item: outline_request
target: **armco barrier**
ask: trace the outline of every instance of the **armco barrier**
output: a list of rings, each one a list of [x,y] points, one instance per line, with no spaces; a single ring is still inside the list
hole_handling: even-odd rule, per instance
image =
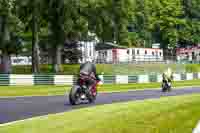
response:
[[[175,81],[181,81],[182,79],[181,78],[181,74],[174,74],[173,77]]]
[[[37,85],[54,85],[54,75],[34,75],[34,84]]]
[[[138,83],[138,76],[130,76],[132,75],[128,76],[128,83]]]
[[[193,73],[193,77],[194,79],[198,79],[198,73]]]
[[[12,85],[71,85],[76,81],[77,77],[72,75],[16,75],[12,74],[10,75],[4,74],[0,74],[0,85],[5,85],[3,86]],[[104,84],[119,84],[138,83],[143,83],[158,82],[162,82],[162,75],[160,74],[154,75],[156,74],[152,75],[114,75],[116,76],[110,75],[100,75],[100,78]],[[174,81],[182,81],[187,80],[200,79],[200,73],[183,73],[181,74],[174,74]]]
[[[9,78],[9,84],[12,85],[34,85],[34,79],[33,75],[10,75]]]
[[[72,85],[74,81],[75,80],[73,75],[55,75],[54,78],[54,84],[57,85]],[[66,82],[67,81],[69,82]]]
[[[0,85],[10,85],[10,80],[9,75],[5,74],[1,74],[0,77]]]
[[[162,82],[163,79],[162,74],[157,74],[157,82]]]
[[[152,75],[147,76],[149,77],[149,82],[158,82],[158,78],[156,74]]]
[[[104,84],[115,84],[116,82],[116,76],[108,75],[107,76],[103,76],[104,80],[103,81]]]
[[[138,75],[138,83],[149,83],[149,75]]]
[[[128,84],[128,76],[122,75],[117,75],[116,78],[116,84]]]

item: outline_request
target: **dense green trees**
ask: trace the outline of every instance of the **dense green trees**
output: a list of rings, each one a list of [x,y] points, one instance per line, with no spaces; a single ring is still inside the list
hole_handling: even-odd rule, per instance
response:
[[[64,44],[65,38],[65,31],[64,27],[66,8],[64,1],[65,0],[58,0],[60,1],[54,0],[50,0],[47,2],[48,8],[48,14],[47,14],[49,29],[49,43],[51,50],[50,50],[52,57],[53,61],[52,63],[54,72],[58,72],[60,71],[61,57],[61,53],[62,45]]]
[[[187,24],[184,28],[183,26],[182,38],[180,39],[186,43],[199,43],[200,41],[200,1],[198,0],[181,0],[183,1],[183,5],[184,17]]]
[[[39,72],[39,47],[38,45],[44,36],[49,39],[45,45],[47,45],[49,55],[53,60],[52,64],[54,72],[60,72],[61,56],[61,50],[66,42],[68,44],[84,40],[90,39],[89,33],[93,33],[103,42],[109,41],[120,45],[142,47],[150,47],[152,43],[161,43],[162,48],[175,47],[179,44],[196,44],[200,43],[200,0],[31,0],[0,0],[0,50],[3,57],[3,63],[6,67],[5,73],[9,72],[9,59],[10,55],[19,52],[21,47],[19,37],[23,37],[24,34],[31,33],[32,43],[32,63],[33,61],[32,69],[35,73]]]
[[[149,8],[148,11],[150,13],[149,18],[149,29],[154,33],[153,36],[156,41],[161,43],[163,48],[168,48],[168,45],[171,45],[173,48],[177,44],[179,36],[179,31],[178,27],[182,25],[183,26],[185,26],[185,20],[182,18],[181,18],[183,15],[183,8],[180,0],[153,0],[150,2],[149,0],[148,3],[147,2]]]
[[[32,34],[32,72],[34,73],[38,73],[39,71],[39,32],[41,32],[41,28],[43,27],[48,25],[47,24],[45,25],[45,20],[43,14],[44,16],[46,7],[45,9],[46,4],[44,0],[25,0],[23,1],[19,0],[15,0],[16,13],[18,18],[23,22],[25,28],[23,32],[31,32]]]
[[[17,18],[14,3],[16,1],[12,0],[0,0],[0,48],[2,59],[2,68],[4,73],[10,73],[11,71],[11,56],[12,54],[16,54],[19,52],[22,45],[22,43],[18,37],[17,33],[18,34],[23,29],[23,25],[21,21]]]

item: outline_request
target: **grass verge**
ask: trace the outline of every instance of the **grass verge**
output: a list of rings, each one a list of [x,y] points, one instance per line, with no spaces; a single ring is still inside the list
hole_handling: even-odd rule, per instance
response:
[[[189,72],[187,73],[194,72],[200,72],[200,64],[151,64],[147,63],[147,64],[106,64],[98,64],[96,65],[97,69],[97,73],[101,74],[103,71],[105,75],[117,75],[115,74],[122,75],[129,75],[146,74],[153,73],[151,72],[158,73],[163,73],[168,67],[172,68],[173,71],[177,73],[184,72]],[[77,75],[80,65],[78,64],[66,64],[61,66],[62,69],[60,73],[57,74],[76,75]],[[13,66],[12,69],[12,73],[15,74],[32,74],[31,71],[31,67],[30,65],[28,66]],[[40,71],[42,74],[46,74],[53,73],[52,69],[53,70],[51,65],[40,65]]]
[[[0,132],[3,133],[40,133],[92,133],[154,133],[191,133],[200,118],[199,104],[200,104],[199,93],[194,95],[162,98],[158,100],[150,100],[133,102],[123,103],[93,107],[60,114],[45,116],[28,120],[5,126],[0,126]]]
[[[69,91],[71,87],[72,86],[1,86],[0,89],[0,97],[13,96],[41,96],[58,95],[62,95],[66,93],[66,91]],[[133,84],[109,85],[103,85],[98,88],[98,91],[103,92],[123,91],[134,90],[151,89],[156,88],[160,88],[161,84],[162,83],[147,83],[143,84]],[[173,85],[174,87],[193,86],[200,86],[200,80],[194,80],[190,81],[186,81],[174,82]]]

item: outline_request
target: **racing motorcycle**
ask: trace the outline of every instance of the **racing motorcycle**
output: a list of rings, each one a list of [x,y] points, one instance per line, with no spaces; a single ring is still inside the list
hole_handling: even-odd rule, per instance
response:
[[[162,84],[162,92],[171,91],[171,81],[163,81]]]
[[[90,103],[91,103],[95,102],[97,94],[97,88],[99,81],[97,81],[95,77],[93,75],[89,75],[82,73],[81,73],[79,77],[78,82],[72,87],[70,92],[69,95],[69,101],[71,105],[75,105],[79,104],[83,101],[87,101],[86,100]]]

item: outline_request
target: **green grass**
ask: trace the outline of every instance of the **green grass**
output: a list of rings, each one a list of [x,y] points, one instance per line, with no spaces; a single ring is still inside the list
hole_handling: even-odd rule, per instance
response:
[[[157,73],[164,73],[162,72],[168,68],[166,67],[168,67],[172,68],[174,72],[178,73],[183,72],[200,72],[200,64],[97,64],[97,71],[100,75],[102,72],[107,75],[126,74],[133,75],[142,74]],[[73,64],[71,65],[69,64],[65,64],[67,65],[62,65],[62,72],[58,73],[59,74],[63,74],[76,75],[78,72],[80,64]],[[17,74],[31,74],[31,66],[12,66],[13,70],[12,73]],[[49,65],[40,65],[40,69],[41,73],[46,74],[52,73],[52,67]]]
[[[70,87],[71,86],[55,86],[47,85],[43,86],[39,85],[41,86],[1,86],[0,89],[0,96],[29,96],[41,96],[56,95],[60,95],[65,93],[67,89],[68,91]]]
[[[0,96],[39,96],[58,95],[62,95],[66,93],[66,91],[69,91],[71,87],[72,86],[1,86],[0,89]],[[98,91],[103,92],[123,91],[134,90],[148,89],[155,88],[160,88],[161,84],[162,83],[147,83],[143,84],[124,84],[116,85],[118,84],[112,85],[103,85],[98,88]],[[200,80],[191,80],[193,81],[188,81],[174,82],[173,85],[174,87],[189,86],[200,86]]]
[[[158,100],[150,100],[133,102],[113,104],[114,105],[107,105],[88,108],[77,110],[60,114],[45,116],[28,120],[5,126],[0,126],[0,132],[3,133],[192,133],[192,131],[196,126],[197,123],[200,118],[200,113],[199,109],[200,101],[200,93],[195,95],[182,96],[176,97],[172,97],[162,98]]]

